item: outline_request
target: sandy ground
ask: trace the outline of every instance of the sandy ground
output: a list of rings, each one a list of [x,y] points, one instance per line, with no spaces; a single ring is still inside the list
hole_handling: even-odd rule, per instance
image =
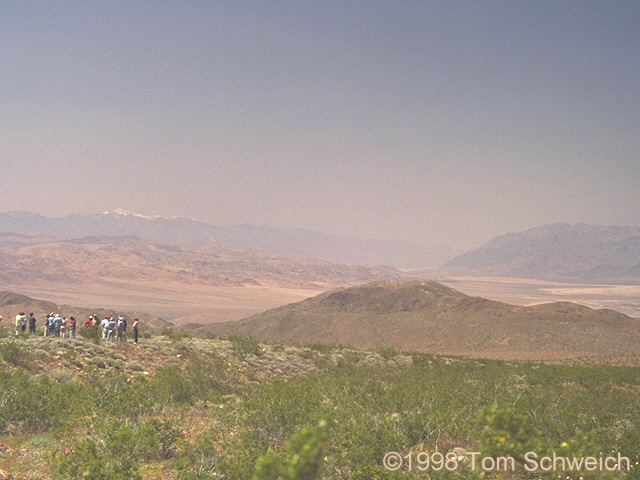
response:
[[[570,284],[528,279],[518,279],[502,277],[464,277],[435,275],[432,279],[458,290],[465,294],[518,305],[527,305],[563,301],[575,302],[589,307],[599,309],[603,308],[615,310],[640,320],[640,285],[608,285]]]
[[[40,284],[36,285],[22,284],[0,285],[0,290],[7,290],[56,303],[93,308],[111,308],[116,310],[145,312],[170,320],[189,315],[203,315],[207,323],[221,321],[240,319],[271,308],[299,301],[319,294],[320,290],[289,289],[277,287],[222,287],[187,284],[173,284],[149,282],[123,282],[103,282],[95,284]]]

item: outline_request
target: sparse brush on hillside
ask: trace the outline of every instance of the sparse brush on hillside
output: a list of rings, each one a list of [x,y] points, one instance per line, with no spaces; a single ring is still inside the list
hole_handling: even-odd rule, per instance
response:
[[[305,346],[259,344],[254,339],[175,339],[160,334],[135,346],[131,344],[94,343],[90,339],[0,338],[0,469],[22,479],[552,479],[640,478],[640,372],[635,367],[550,365],[464,359],[388,350],[362,351],[340,346]],[[527,471],[526,455],[530,451],[539,456],[557,454],[569,458],[621,456],[630,458],[630,471],[603,472],[601,468],[562,472],[540,469]],[[513,458],[513,463],[493,463],[506,467],[486,470],[493,462]]]
[[[261,341],[275,341],[313,345],[321,342],[367,349],[389,350],[392,355],[394,349],[486,358],[552,360],[591,356],[640,356],[640,330],[635,319],[614,311],[594,309],[568,302],[529,306],[513,305],[470,296],[433,281],[393,282],[385,281],[328,291],[311,298],[265,311],[240,321],[232,321],[213,324],[208,327],[222,336],[239,339],[250,335]]]

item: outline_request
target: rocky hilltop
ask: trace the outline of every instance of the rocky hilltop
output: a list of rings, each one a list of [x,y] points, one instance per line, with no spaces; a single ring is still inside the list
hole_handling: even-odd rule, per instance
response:
[[[361,348],[391,347],[404,350],[498,358],[538,359],[544,360],[590,356],[640,354],[640,332],[637,321],[623,314],[610,310],[596,310],[569,302],[554,303],[527,307],[511,305],[470,296],[435,282],[416,281],[412,282],[378,282],[356,287],[336,289],[294,304],[273,309],[240,321],[214,325],[209,328],[223,335],[251,335],[264,340],[290,342],[322,342],[350,345]]]

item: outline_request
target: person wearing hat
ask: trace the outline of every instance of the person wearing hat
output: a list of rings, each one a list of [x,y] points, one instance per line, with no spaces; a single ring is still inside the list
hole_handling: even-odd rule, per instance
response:
[[[107,315],[106,314],[101,322],[102,333],[102,337],[103,339],[107,339],[108,335],[109,323],[109,316]]]
[[[117,325],[117,340],[120,341],[125,341],[125,328],[126,324],[125,321],[124,316],[120,315],[118,318]]]
[[[115,317],[109,317],[108,321],[108,325],[107,340],[113,340],[113,336],[116,334],[117,322],[114,318]]]
[[[47,320],[48,328],[47,332],[47,336],[53,336],[54,332],[55,315],[52,311],[48,316]]]
[[[61,331],[63,324],[63,320],[59,313],[56,313],[54,317],[54,336],[58,338],[61,336]]]
[[[37,335],[36,330],[36,324],[37,322],[33,312],[31,312],[28,319],[28,323],[29,333],[33,336],[35,337]]]
[[[25,312],[21,312],[16,316],[15,323],[15,332],[17,336],[20,332],[24,332],[26,329],[26,317],[24,313]]]

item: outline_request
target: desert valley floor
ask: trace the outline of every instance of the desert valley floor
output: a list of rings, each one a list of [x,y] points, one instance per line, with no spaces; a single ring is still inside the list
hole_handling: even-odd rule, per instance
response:
[[[91,284],[67,284],[39,282],[36,286],[27,283],[0,285],[0,289],[8,290],[57,303],[90,307],[142,311],[173,321],[178,324],[187,322],[208,323],[241,319],[268,309],[310,298],[328,289],[285,288],[277,285],[247,286],[240,287],[201,285],[192,283],[152,282],[119,280],[115,281],[102,281]],[[530,279],[521,279],[501,277],[488,277],[452,276],[435,272],[423,277],[441,283],[469,295],[517,305],[530,305],[561,301],[575,302],[596,309],[603,308],[615,310],[640,320],[640,285],[616,285],[572,284]]]

